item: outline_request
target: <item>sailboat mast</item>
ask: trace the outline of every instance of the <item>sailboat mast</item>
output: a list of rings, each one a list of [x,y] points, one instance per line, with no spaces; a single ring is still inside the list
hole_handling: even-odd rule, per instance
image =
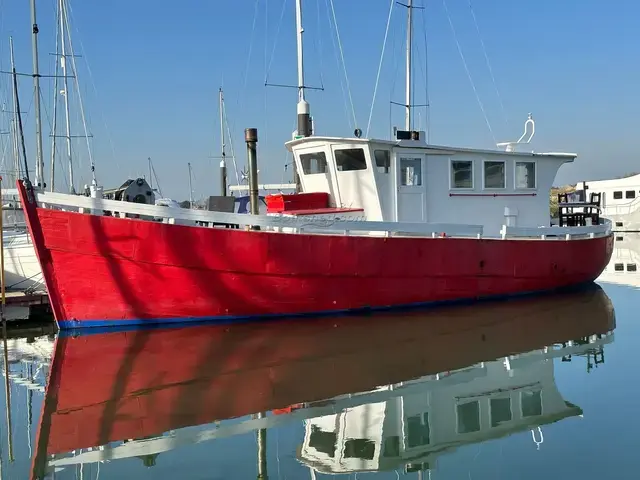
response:
[[[406,93],[405,102],[406,107],[405,122],[405,129],[410,132],[411,128],[411,77],[412,55],[413,22],[413,9],[412,0],[408,0],[407,6],[408,8],[407,44],[406,53],[406,79],[405,95]]]
[[[307,137],[311,135],[310,120],[310,110],[308,102],[305,99],[305,95],[303,55],[303,34],[304,30],[302,24],[302,0],[296,0],[296,17],[297,39],[297,54],[298,76],[298,86],[297,121],[298,127],[297,132],[298,136]]]
[[[192,180],[191,169],[191,165],[192,164],[188,163],[189,184],[189,199],[190,209],[193,208],[193,199]]]
[[[9,42],[10,46],[11,72],[12,70],[13,90],[14,118],[14,126],[16,130],[15,134],[16,136],[16,146],[19,141],[21,145],[25,169],[25,176],[28,181],[29,179],[29,174],[24,137],[23,127],[21,118],[20,105],[18,93],[17,75],[16,71],[12,37],[10,36]]]
[[[221,152],[220,170],[221,180],[221,195],[226,197],[227,191],[227,182],[226,159],[226,153],[225,151],[226,147],[225,143],[224,124],[224,104],[223,91],[221,87],[219,90],[219,110],[220,118]]]
[[[65,137],[66,141],[68,166],[69,170],[69,186],[71,194],[75,194],[74,180],[72,158],[71,138],[70,127],[69,96],[67,68],[66,43],[65,31],[66,9],[65,0],[59,0],[58,8],[59,8],[60,45],[61,49],[60,54],[60,61],[63,78],[63,93],[65,112],[65,129],[66,133]]]
[[[12,95],[13,115],[12,124],[13,130],[12,134],[14,153],[14,160],[16,168],[16,181],[19,176],[19,168],[20,158],[19,147],[20,143],[19,136],[18,113],[18,105],[17,88],[15,88],[15,84],[13,84]],[[15,75],[15,64],[13,44],[13,39],[11,36],[9,39],[11,70],[13,75]]]
[[[35,99],[34,99],[36,122],[36,163],[35,182],[37,186],[44,187],[44,169],[41,120],[40,91],[39,78],[40,80],[38,54],[38,41],[37,36],[39,31],[36,18],[36,11],[35,0],[30,1],[31,10],[32,32],[32,51],[34,90]]]

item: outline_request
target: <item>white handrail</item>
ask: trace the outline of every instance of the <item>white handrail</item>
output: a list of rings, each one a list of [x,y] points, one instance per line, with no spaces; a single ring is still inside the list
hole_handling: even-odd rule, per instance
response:
[[[521,227],[503,226],[501,230],[501,236],[503,239],[508,238],[521,237],[534,237],[545,239],[548,237],[561,237],[567,239],[576,236],[588,236],[592,238],[598,236],[606,236],[610,234],[612,229],[612,222],[604,218],[604,223],[592,226],[576,227],[540,227],[536,228],[530,227]]]

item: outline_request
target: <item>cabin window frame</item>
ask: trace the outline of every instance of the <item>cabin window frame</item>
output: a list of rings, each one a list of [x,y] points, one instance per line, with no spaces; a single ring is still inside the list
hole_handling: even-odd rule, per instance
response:
[[[613,200],[621,200],[624,198],[622,189],[618,191],[613,191],[613,192],[612,196]]]
[[[329,163],[331,159],[323,148],[318,149],[312,149],[300,151],[297,155],[301,170],[300,176],[304,176],[327,175],[330,171],[330,167]],[[308,155],[321,155],[324,157],[325,167],[323,172],[306,173],[304,166],[303,157]]]
[[[369,150],[366,146],[362,145],[338,145],[340,146],[335,146],[331,149],[333,158],[332,159],[337,174],[341,174],[355,172],[364,172],[370,169],[371,165],[371,160],[367,154]],[[364,160],[364,168],[351,169],[345,170],[340,169],[337,161],[338,159],[338,152],[345,150],[361,150]]]
[[[374,146],[372,146],[371,151],[372,167],[376,174],[385,175],[389,175],[392,171],[392,153],[393,153],[391,148],[385,148]],[[387,164],[383,166],[378,164],[377,152],[386,152],[388,155],[386,159],[387,160]],[[381,167],[385,169],[385,171],[381,171]]]
[[[632,189],[630,190],[626,190],[625,193],[625,199],[634,200],[635,200],[636,196],[636,191]]]
[[[538,163],[536,160],[522,159],[514,159],[513,165],[514,169],[513,174],[513,180],[514,190],[523,191],[534,191],[538,189]],[[534,187],[522,187],[518,186],[518,163],[529,163],[534,165]]]
[[[507,164],[506,160],[488,159],[483,159],[482,164],[482,190],[498,190],[502,191],[507,189]],[[502,163],[504,168],[503,176],[503,180],[504,184],[502,187],[496,187],[486,186],[486,172],[485,168],[487,163]]]
[[[476,183],[475,180],[475,159],[463,158],[449,158],[448,172],[449,182],[449,189],[456,191],[471,191],[475,190]],[[471,187],[459,187],[454,184],[454,176],[453,163],[455,162],[467,162],[471,164]]]

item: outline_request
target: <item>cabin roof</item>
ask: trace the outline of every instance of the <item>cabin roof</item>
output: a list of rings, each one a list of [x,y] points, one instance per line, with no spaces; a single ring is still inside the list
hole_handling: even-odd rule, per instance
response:
[[[553,152],[509,152],[504,150],[490,149],[482,149],[462,147],[440,146],[414,140],[393,140],[337,137],[321,136],[312,136],[291,140],[285,143],[286,148],[291,151],[302,145],[309,144],[324,144],[328,143],[333,144],[339,143],[348,144],[360,144],[365,145],[369,144],[388,145],[391,147],[428,150],[430,153],[443,155],[459,153],[472,153],[498,155],[530,157],[546,157],[561,158],[566,162],[571,162],[577,157],[577,153]]]

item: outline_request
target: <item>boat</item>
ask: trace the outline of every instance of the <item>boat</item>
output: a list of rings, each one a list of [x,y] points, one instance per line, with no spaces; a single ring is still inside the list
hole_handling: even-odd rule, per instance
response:
[[[502,143],[503,151],[427,145],[422,131],[398,130],[395,141],[355,138],[332,138],[313,135],[300,60],[299,73],[298,133],[285,145],[292,151],[302,192],[267,196],[267,216],[171,209],[42,191],[26,179],[18,181],[18,187],[49,295],[50,304],[60,328],[212,321],[240,321],[252,318],[330,314],[343,312],[401,308],[546,292],[594,282],[609,261],[613,244],[611,223],[594,216],[570,227],[550,227],[549,190],[560,166],[575,159],[576,154],[517,151],[530,142],[536,128],[531,115],[525,123],[525,133],[518,141]],[[257,183],[257,129],[246,129],[251,181]],[[298,29],[297,42],[302,52],[301,0],[296,1]],[[124,214],[117,217],[104,214],[116,210]],[[407,127],[411,125],[408,106]]]
[[[269,323],[148,328],[63,330],[56,340],[32,458],[32,479],[43,479],[52,471],[95,462],[118,462],[126,458],[152,458],[177,448],[217,440],[209,449],[228,437],[304,422],[307,432],[298,458],[319,470],[329,468],[317,442],[322,436],[341,441],[345,438],[327,427],[327,416],[377,409],[383,412],[385,428],[393,405],[405,398],[405,415],[413,417],[420,408],[434,416],[458,393],[477,394],[483,405],[491,399],[530,394],[529,405],[541,400],[544,410],[524,418],[519,414],[509,420],[502,417],[500,426],[459,435],[442,443],[434,435],[432,444],[398,450],[377,467],[387,469],[441,449],[445,451],[469,443],[523,431],[581,413],[580,407],[564,402],[555,384],[553,358],[565,359],[595,351],[594,367],[603,362],[598,349],[614,340],[615,312],[608,296],[595,284],[589,289],[537,299],[520,299],[394,315],[381,313],[360,317],[321,318],[311,323],[285,319]],[[381,438],[368,433],[367,437],[375,444],[375,459],[379,458]],[[428,397],[441,399],[428,404]]]
[[[614,231],[619,232],[640,232],[640,173],[619,178],[593,181],[584,181],[576,183],[576,195],[584,199],[587,195],[599,194],[601,199],[602,216],[607,218],[612,222]]]

